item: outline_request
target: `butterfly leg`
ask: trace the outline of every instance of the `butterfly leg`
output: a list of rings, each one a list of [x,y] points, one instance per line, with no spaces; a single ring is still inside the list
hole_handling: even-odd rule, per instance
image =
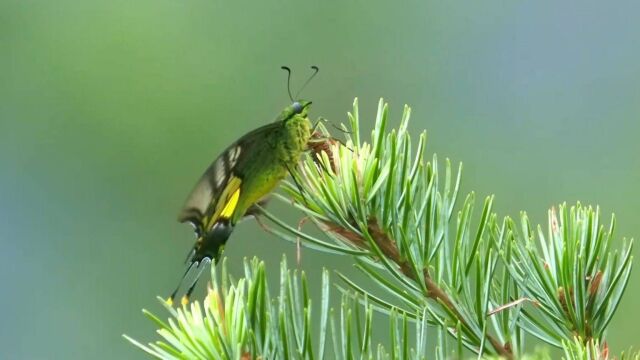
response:
[[[313,126],[310,131],[312,134],[316,131],[318,127],[321,122],[327,122],[329,121],[325,118],[321,117],[320,116]]]
[[[309,205],[306,199],[305,192],[304,190],[298,181],[297,177],[295,175],[292,171],[290,167],[286,164],[284,164],[287,170],[291,176],[296,186],[306,205]]]
[[[277,235],[271,228],[266,225],[258,215],[254,215],[256,221],[259,226],[266,232],[273,235]]]

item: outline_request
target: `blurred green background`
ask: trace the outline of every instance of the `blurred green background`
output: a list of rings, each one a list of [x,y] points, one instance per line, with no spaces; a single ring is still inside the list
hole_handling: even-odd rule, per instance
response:
[[[26,1],[0,0],[0,278],[2,282],[0,333],[0,357],[7,359],[91,359],[144,358],[143,354],[121,339],[124,332],[144,341],[153,338],[153,325],[139,312],[144,306],[163,314],[154,297],[170,292],[182,270],[182,260],[193,240],[191,228],[174,221],[181,204],[201,172],[226,145],[250,129],[269,122],[289,102],[280,65],[291,65],[298,85],[308,74],[308,65],[318,65],[322,71],[302,95],[314,101],[312,115],[343,122],[355,96],[359,97],[366,131],[370,130],[378,97],[390,101],[396,125],[404,102],[413,106],[413,130],[429,129],[429,151],[464,163],[463,190],[496,195],[497,212],[514,216],[525,209],[537,223],[546,221],[546,209],[562,201],[599,204],[607,218],[612,211],[618,215],[618,238],[640,236],[638,189],[640,181],[640,27],[638,2],[553,1],[343,2],[260,2],[205,0]],[[262,232],[254,222],[245,222],[236,230],[227,252],[235,275],[239,275],[241,258],[258,254],[274,271],[283,253],[294,259],[295,247]],[[637,329],[640,286],[637,268],[623,303],[610,328],[609,341],[614,353],[640,343]],[[302,266],[315,274],[326,264],[349,270],[349,259],[304,250]]]

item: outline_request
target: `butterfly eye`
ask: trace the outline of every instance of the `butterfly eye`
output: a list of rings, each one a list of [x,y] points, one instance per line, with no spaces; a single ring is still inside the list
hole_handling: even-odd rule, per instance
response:
[[[303,109],[302,105],[298,102],[297,101],[292,104],[292,108],[295,114],[297,114],[301,113]]]

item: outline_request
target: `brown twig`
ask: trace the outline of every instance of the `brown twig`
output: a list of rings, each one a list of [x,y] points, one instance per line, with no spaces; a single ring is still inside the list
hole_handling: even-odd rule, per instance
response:
[[[418,277],[407,261],[402,259],[396,244],[379,226],[374,218],[370,218],[366,229],[378,247],[385,256],[397,265],[404,275],[415,281],[419,281]],[[425,285],[427,292],[426,296],[438,302],[446,307],[458,320],[463,325],[467,327],[469,326],[449,296],[432,278],[427,269],[423,269],[423,274]],[[326,229],[340,236],[355,245],[361,248],[367,248],[367,242],[362,236],[335,224],[329,223],[325,223]],[[513,360],[513,355],[509,344],[502,344],[498,339],[486,333],[486,337],[498,354],[506,359]]]

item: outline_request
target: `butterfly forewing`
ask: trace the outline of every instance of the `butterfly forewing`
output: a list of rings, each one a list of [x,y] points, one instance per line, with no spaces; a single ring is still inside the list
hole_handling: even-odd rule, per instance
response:
[[[191,222],[198,232],[203,232],[205,225],[214,223],[222,210],[228,197],[232,195],[237,188],[236,184],[229,184],[232,179],[241,179],[245,176],[243,168],[247,162],[247,156],[259,154],[263,151],[260,147],[270,146],[264,140],[270,138],[269,134],[281,127],[282,122],[278,121],[261,127],[246,134],[226,149],[207,169],[192,190],[178,216],[178,222]],[[229,185],[234,185],[232,190]]]

